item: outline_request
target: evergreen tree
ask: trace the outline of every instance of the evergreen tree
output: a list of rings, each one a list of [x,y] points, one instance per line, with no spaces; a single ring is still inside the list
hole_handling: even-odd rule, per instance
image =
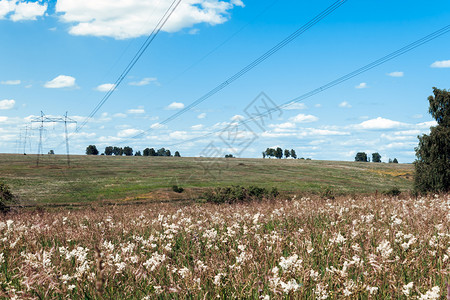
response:
[[[287,148],[286,150],[285,148],[284,153],[285,158],[289,158],[290,156],[290,152]]]

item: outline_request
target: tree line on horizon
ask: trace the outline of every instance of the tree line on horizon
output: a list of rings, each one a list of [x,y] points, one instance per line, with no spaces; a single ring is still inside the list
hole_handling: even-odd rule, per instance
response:
[[[355,162],[370,162],[370,157],[364,152],[358,152],[355,157]],[[381,158],[382,156],[377,152],[373,153],[372,154],[372,162],[379,163],[381,163]],[[398,163],[398,162],[397,158],[394,158],[393,160],[389,158],[389,163]]]
[[[132,148],[128,146],[125,147],[107,146],[104,151],[101,155],[112,156],[112,155],[117,156],[133,156],[133,152],[135,156],[150,156],[181,157],[179,151],[175,151],[173,155],[169,149],[161,148],[156,150],[153,148],[145,148],[142,152],[142,154],[140,150],[134,152]],[[86,155],[99,155],[100,153],[95,145],[89,145],[86,149]]]
[[[283,153],[283,150],[279,147],[275,148],[268,148],[264,151],[262,153],[263,158],[269,157],[267,158],[274,157],[278,159],[284,158],[283,157],[283,156],[286,158],[293,157],[291,158],[296,159],[297,157],[297,155],[294,149],[288,150],[289,149],[285,149]]]

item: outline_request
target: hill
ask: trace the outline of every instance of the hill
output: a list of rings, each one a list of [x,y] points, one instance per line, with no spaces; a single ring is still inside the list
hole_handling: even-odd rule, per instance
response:
[[[32,204],[55,203],[83,203],[95,201],[167,201],[197,198],[206,188],[219,186],[240,185],[255,185],[263,187],[276,187],[283,193],[289,194],[298,193],[309,193],[320,194],[328,189],[337,194],[364,194],[387,191],[395,186],[404,191],[412,188],[413,166],[408,164],[365,163],[354,162],[277,159],[203,158],[86,156],[71,156],[71,167],[67,168],[66,157],[62,155],[46,155],[41,158],[39,167],[36,166],[36,155],[0,154],[0,181],[9,185],[13,193],[19,196],[25,203]],[[182,186],[185,190],[182,194],[172,191],[172,185]]]

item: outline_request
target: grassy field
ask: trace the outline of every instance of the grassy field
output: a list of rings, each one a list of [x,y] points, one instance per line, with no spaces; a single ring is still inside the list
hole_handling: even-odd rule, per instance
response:
[[[404,191],[412,189],[413,165],[402,164],[366,163],[305,160],[248,159],[151,157],[71,156],[71,167],[67,168],[65,156],[47,155],[41,158],[39,167],[36,166],[36,155],[26,155],[0,154],[0,181],[9,185],[13,193],[25,203],[32,204],[55,203],[83,203],[95,201],[158,201],[196,198],[208,187],[236,185],[255,185],[268,188],[276,187],[284,194],[304,193],[321,194],[328,188],[337,194],[367,193],[383,192],[395,186]],[[182,186],[186,191],[181,194],[175,193],[170,188],[174,185]]]

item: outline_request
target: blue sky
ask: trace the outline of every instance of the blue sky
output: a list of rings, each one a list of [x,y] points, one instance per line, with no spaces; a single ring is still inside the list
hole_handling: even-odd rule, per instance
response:
[[[276,104],[285,103],[371,62],[449,24],[450,6],[449,1],[348,1],[331,14],[235,82],[189,111],[164,125],[158,124],[196,100],[250,63],[330,5],[334,1],[306,1],[188,0],[181,3],[164,28],[114,93],[89,122],[75,134],[75,125],[69,125],[71,153],[83,154],[88,144],[95,144],[101,152],[108,145],[130,146],[137,150],[164,147],[180,151],[182,156],[231,153],[244,157],[261,157],[261,152],[268,147],[294,148],[300,157],[331,160],[353,160],[357,151],[380,152],[383,162],[395,157],[401,162],[413,162],[417,135],[428,132],[433,120],[428,114],[428,98],[433,86],[449,89],[450,72],[449,33],[382,65],[266,118],[260,127],[255,122],[241,123],[247,119],[246,108],[263,92]],[[70,117],[81,124],[96,106],[135,54],[171,2],[166,0],[78,0],[32,1],[0,0],[0,152],[18,153],[23,151],[25,128],[42,111],[49,116],[62,116],[67,110]],[[48,124],[44,133],[43,152],[54,149],[56,153],[64,153],[63,135],[64,129],[61,124]],[[26,145],[26,153],[37,153],[39,131],[34,123]],[[142,132],[146,133],[135,140],[130,138]],[[207,138],[190,140],[211,133]]]

